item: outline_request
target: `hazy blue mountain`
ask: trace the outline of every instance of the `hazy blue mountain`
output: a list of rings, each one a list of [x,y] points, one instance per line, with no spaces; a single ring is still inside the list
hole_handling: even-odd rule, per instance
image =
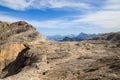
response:
[[[59,41],[63,40],[64,36],[58,35],[54,35],[50,36],[47,36],[47,38],[48,40]]]
[[[65,37],[73,38],[77,36],[75,34],[72,34],[64,36]]]
[[[87,34],[82,32],[77,36],[75,37],[77,41],[89,38],[94,37],[97,35],[95,34]]]
[[[72,34],[63,36],[59,35],[49,36],[47,36],[47,39],[55,41],[80,41],[88,38],[95,37],[97,35],[95,34],[87,34],[82,32],[77,35]]]

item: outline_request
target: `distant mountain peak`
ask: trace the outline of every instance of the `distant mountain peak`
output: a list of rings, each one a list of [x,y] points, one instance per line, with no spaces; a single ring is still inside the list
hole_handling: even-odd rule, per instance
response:
[[[78,35],[72,34],[63,36],[59,35],[49,36],[46,37],[50,40],[57,41],[79,41],[92,37],[96,36],[96,34],[89,34],[81,32],[82,33],[79,33]]]

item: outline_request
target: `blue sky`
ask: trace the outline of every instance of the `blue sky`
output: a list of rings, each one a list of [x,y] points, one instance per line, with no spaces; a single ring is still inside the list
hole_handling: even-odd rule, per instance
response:
[[[42,33],[44,35],[52,35],[59,34],[63,35],[72,34],[77,34],[81,32],[90,33],[98,33],[113,32],[120,31],[120,0],[0,0],[0,19],[1,21],[14,22],[22,20],[22,21],[26,21],[36,27],[38,31]]]

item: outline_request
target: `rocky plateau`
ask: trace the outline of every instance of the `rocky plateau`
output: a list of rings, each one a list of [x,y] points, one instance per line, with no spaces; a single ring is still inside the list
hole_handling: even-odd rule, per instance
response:
[[[77,41],[69,42],[71,41],[61,42],[49,41],[43,36],[31,25],[24,21],[20,21],[12,23],[4,22],[0,22],[0,80],[120,80],[120,32],[108,33],[107,33],[91,38],[81,41],[75,42]]]

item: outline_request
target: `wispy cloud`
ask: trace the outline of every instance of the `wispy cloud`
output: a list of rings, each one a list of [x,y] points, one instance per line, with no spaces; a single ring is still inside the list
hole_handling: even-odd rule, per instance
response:
[[[0,5],[6,7],[16,10],[23,10],[28,8],[29,6],[30,8],[30,4],[31,5],[33,0],[0,0]]]
[[[62,19],[54,20],[42,21],[41,23],[37,22],[36,24],[38,23],[40,25],[42,26],[40,27],[45,26],[51,28],[56,28],[54,27],[59,28],[74,27],[72,26],[76,27],[80,27],[82,28],[86,26],[86,25],[82,25],[84,24],[88,24],[87,26],[89,27],[88,25],[92,25],[97,27],[101,27],[103,28],[112,30],[114,27],[114,30],[119,29],[120,31],[120,7],[119,3],[120,5],[120,0],[106,0],[106,4],[103,4],[105,5],[101,8],[102,9],[96,12],[90,13],[89,13],[80,17],[81,15],[77,17],[75,16],[74,20],[68,20]]]
[[[98,12],[86,15],[82,18],[76,20],[73,22],[79,23],[83,23],[94,24],[94,25],[106,28],[119,28],[120,26],[120,11],[100,11]]]
[[[57,29],[58,31],[59,34],[59,29],[67,30],[68,29],[72,29],[72,32],[73,30],[75,32],[74,30],[78,30],[77,32],[78,32],[79,34],[80,31],[90,33],[88,32],[94,33],[109,32],[116,31],[120,31],[120,26],[119,28],[120,22],[119,24],[120,20],[120,16],[115,16],[119,14],[120,14],[120,12],[98,12],[98,13],[87,15],[82,18],[77,19],[79,18],[77,18],[74,20],[59,19],[53,20],[38,21],[34,20],[29,20],[18,18],[11,16],[4,15],[0,15],[0,20],[3,21],[13,22],[22,20],[26,21],[34,26],[38,29],[40,28],[49,29]],[[48,35],[47,32],[44,34]],[[52,33],[56,34],[58,32],[53,33],[55,32]],[[71,31],[68,31],[70,33]]]
[[[81,17],[79,18],[75,17],[75,19],[73,20],[60,19],[50,20],[45,20],[45,21],[43,20],[39,21],[33,20],[29,20],[18,18],[11,16],[4,15],[0,15],[0,20],[5,21],[13,22],[15,21],[24,20],[28,22],[37,27],[46,28],[64,28],[77,27],[81,27],[81,26],[85,27],[86,26],[82,24],[87,24],[96,26],[96,27],[111,28],[119,28],[120,26],[120,11],[100,11],[98,12],[97,12],[93,14],[84,15],[81,19]]]
[[[95,3],[91,0],[84,0],[86,1],[78,0],[0,0],[0,5],[6,7],[16,10],[23,10],[32,8],[39,9],[53,8],[57,9],[55,8],[62,8],[77,9],[89,9],[93,8],[94,5],[92,5],[92,2]]]
[[[0,14],[0,21],[11,22],[13,22],[18,21],[23,19],[14,18],[16,17],[6,15]]]
[[[109,31],[116,31],[120,30],[120,0],[106,0],[106,4],[103,5],[105,6],[102,6],[101,10],[95,12],[87,13],[81,16],[81,15],[76,16],[74,17],[74,15],[66,18],[66,17],[61,19],[61,18],[49,20],[38,20],[40,21],[35,20],[31,20],[17,17],[11,16],[9,16],[5,14],[0,14],[0,20],[3,21],[7,21],[12,22],[22,20],[24,20],[37,27],[44,28],[57,28],[59,30],[61,28],[63,29],[68,28],[77,28],[81,29],[88,30],[89,26],[92,29],[96,28],[100,29],[99,28],[105,29]],[[32,8],[42,9],[47,8],[63,8],[68,7],[72,9],[75,8],[79,9],[82,8],[86,9],[90,7],[91,9],[91,7],[90,3],[84,2],[80,2],[83,0],[69,0],[69,3],[68,0],[18,0],[0,0],[0,5],[2,5],[8,7],[12,9],[19,10],[24,10],[31,7]],[[73,17],[75,18],[73,19],[68,19],[72,17]],[[90,0],[86,0],[84,1],[88,1]],[[4,3],[6,4],[1,4]],[[16,3],[17,2],[19,3]],[[91,27],[92,26],[94,27]]]
[[[120,10],[120,0],[107,0],[106,5],[105,4],[104,9],[113,10]]]
[[[19,18],[17,18],[13,16],[11,16],[0,14],[0,21],[11,22],[22,21],[26,21],[36,27],[41,28],[59,28],[57,29],[61,28],[65,28],[63,29],[68,28],[69,28],[76,25],[76,26],[79,24],[75,24],[74,22],[68,20],[62,19],[48,20],[43,20],[39,21],[35,20],[29,20],[22,18],[17,17]]]
[[[83,16],[82,18],[77,18],[79,19],[74,20],[74,22],[79,23],[83,23],[92,24],[98,27],[108,28],[109,29],[114,29],[112,28],[118,29],[118,27],[120,31],[120,0],[106,0],[106,2],[101,9],[102,10],[100,10],[96,12],[91,13]]]
[[[85,9],[92,7],[87,3],[78,1],[72,0],[67,1],[69,0],[41,0],[37,1],[39,0],[34,0],[32,5],[33,7],[41,9],[42,8],[77,8],[75,9],[80,8],[87,8]],[[37,5],[36,6],[36,4],[37,4]]]

